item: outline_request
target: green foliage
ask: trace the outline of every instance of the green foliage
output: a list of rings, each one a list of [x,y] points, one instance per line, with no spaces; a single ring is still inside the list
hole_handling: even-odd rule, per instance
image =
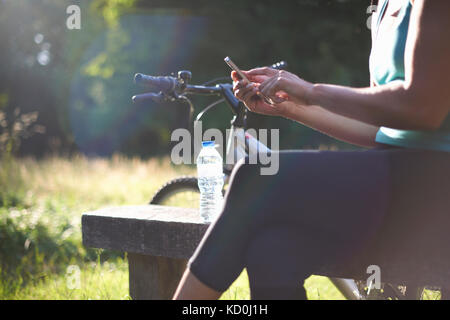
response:
[[[35,133],[45,133],[45,128],[40,125],[34,125],[38,117],[38,112],[32,112],[24,114],[20,114],[20,109],[16,108],[8,120],[8,118],[6,113],[0,110],[0,156],[7,157],[15,154],[18,150],[23,139],[29,138],[31,136]]]
[[[128,11],[134,7],[136,0],[97,0],[92,3],[91,7],[94,12],[101,12],[103,17],[110,27],[116,27],[118,23],[119,18],[123,13]]]
[[[45,133],[45,127],[35,124],[38,117],[38,112],[31,112],[23,115],[17,107],[12,114],[8,114],[2,110],[6,105],[8,101],[8,95],[4,94],[0,94],[0,207],[12,207],[21,205],[24,194],[24,182],[20,174],[19,169],[14,160],[14,156],[18,150],[22,141],[36,133]]]
[[[131,105],[129,97],[141,91],[132,82],[133,73],[166,74],[187,68],[193,72],[193,82],[201,83],[216,77],[228,76],[229,71],[222,58],[228,54],[244,69],[269,64],[283,59],[289,62],[289,70],[313,82],[328,82],[356,86],[368,85],[368,57],[370,46],[370,36],[366,26],[368,2],[357,0],[329,1],[324,0],[275,2],[266,0],[257,2],[239,1],[195,1],[163,0],[147,1],[125,0],[81,2],[82,30],[68,31],[65,26],[65,8],[74,2],[69,0],[32,1],[28,0],[7,0],[0,2],[0,42],[6,45],[0,53],[0,97],[8,97],[4,110],[8,117],[19,107],[24,114],[39,111],[38,123],[47,129],[45,134],[34,136],[21,144],[20,154],[42,155],[49,152],[79,150],[89,153],[109,155],[114,152],[145,156],[168,153],[170,149],[170,134],[173,129],[187,126],[187,108],[171,104],[139,107]],[[316,148],[321,145],[337,145],[341,148],[351,147],[290,121],[252,114],[249,120],[250,126],[256,128],[280,128],[282,148]],[[204,127],[226,129],[231,112],[223,105],[207,115]],[[196,97],[194,100],[198,113],[206,103],[212,102],[210,98]],[[38,63],[37,57],[45,51],[49,52],[50,61],[45,66]]]
[[[79,246],[79,240],[73,226],[68,218],[60,215],[56,215],[52,210],[46,211],[50,208],[45,208],[46,212],[41,212],[40,210],[22,209],[12,207],[8,209],[4,208],[0,209],[0,250],[1,272],[2,278],[18,278],[25,282],[32,279],[39,278],[41,274],[49,272],[61,272],[60,266],[68,263],[72,261],[81,261],[86,252]]]
[[[7,208],[0,208],[0,280],[11,279],[22,282],[26,284],[30,281],[34,282],[49,274],[57,274],[65,271],[66,266],[70,264],[81,264],[91,261],[104,261],[109,260],[113,261],[119,257],[123,257],[123,253],[105,250],[86,249],[81,244],[81,238],[78,220],[74,222],[73,217],[60,213],[65,209],[60,207],[53,201],[49,201],[41,208],[32,205],[27,209],[20,209],[15,207]]]
[[[24,182],[19,172],[19,168],[16,164],[8,154],[3,154],[0,159],[0,207],[11,207],[23,205],[23,200],[25,192],[24,189]]]

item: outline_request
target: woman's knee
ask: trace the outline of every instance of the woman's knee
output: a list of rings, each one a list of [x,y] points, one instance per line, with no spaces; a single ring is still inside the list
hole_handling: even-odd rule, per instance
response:
[[[239,160],[234,167],[230,176],[230,183],[231,185],[233,181],[241,179],[243,175],[247,175],[251,172],[255,165],[249,164],[246,157]]]
[[[301,250],[302,246],[309,246],[310,244],[304,243],[304,237],[299,235],[300,230],[286,226],[274,226],[259,231],[248,244],[245,259],[245,263],[249,276],[251,282],[260,286],[282,287],[286,287],[301,283],[308,275],[309,267],[309,262],[303,260],[310,258],[306,250]]]
[[[250,164],[244,159],[240,159],[237,163],[233,169],[230,178],[229,186],[227,190],[226,198],[229,198],[231,193],[234,196],[241,196],[250,195],[253,189],[252,185],[258,184],[257,165]]]

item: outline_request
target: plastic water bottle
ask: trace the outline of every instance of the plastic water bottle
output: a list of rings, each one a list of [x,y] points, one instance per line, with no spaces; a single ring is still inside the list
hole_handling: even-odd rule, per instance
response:
[[[197,158],[198,185],[200,190],[200,214],[204,221],[209,223],[216,217],[222,208],[223,202],[222,190],[224,181],[223,178],[223,166],[222,159],[218,151],[216,150],[214,141],[204,141],[202,144],[202,148]]]

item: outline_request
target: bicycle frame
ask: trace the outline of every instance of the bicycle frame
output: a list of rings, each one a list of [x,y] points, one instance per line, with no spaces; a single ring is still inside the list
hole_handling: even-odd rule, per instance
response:
[[[237,127],[232,125],[229,136],[227,142],[225,159],[233,159],[232,164],[225,164],[226,168],[231,171],[235,164],[239,161],[246,158],[247,156],[250,158],[256,158],[257,153],[267,153],[271,152],[271,149],[261,142],[242,127]]]

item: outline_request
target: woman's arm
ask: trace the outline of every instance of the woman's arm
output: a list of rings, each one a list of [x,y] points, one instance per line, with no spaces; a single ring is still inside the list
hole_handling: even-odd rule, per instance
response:
[[[415,0],[413,8],[406,47],[405,62],[405,81],[392,82],[378,87],[361,89],[325,84],[312,84],[305,81],[288,72],[281,71],[273,75],[259,86],[259,90],[270,97],[283,96],[300,106],[319,106],[333,113],[375,126],[386,126],[399,129],[434,130],[438,128],[447,115],[450,109],[450,41],[446,33],[450,30],[450,0]],[[249,76],[256,76],[265,74],[267,70],[261,68],[248,71]]]
[[[356,145],[366,147],[374,147],[379,144],[375,141],[376,134],[380,127],[345,117],[331,112],[318,106],[310,106],[306,107],[298,106],[293,106],[291,107],[287,107],[286,110],[282,116],[296,121],[325,134],[342,141]],[[286,105],[292,102],[285,102]]]
[[[279,72],[273,69],[264,68],[260,69],[255,69],[246,73],[252,83],[250,85],[242,80],[240,82],[235,71],[231,73],[234,83],[234,92],[236,96],[246,104],[247,108],[254,112],[268,115],[281,116],[296,121],[339,140],[360,146],[371,147],[376,146],[375,137],[379,127],[371,125],[333,113],[318,106],[305,106],[289,101],[285,101],[279,104],[275,107],[267,104],[261,99],[257,95],[259,85],[270,78],[271,74],[273,75]],[[255,72],[262,74],[255,75]]]

